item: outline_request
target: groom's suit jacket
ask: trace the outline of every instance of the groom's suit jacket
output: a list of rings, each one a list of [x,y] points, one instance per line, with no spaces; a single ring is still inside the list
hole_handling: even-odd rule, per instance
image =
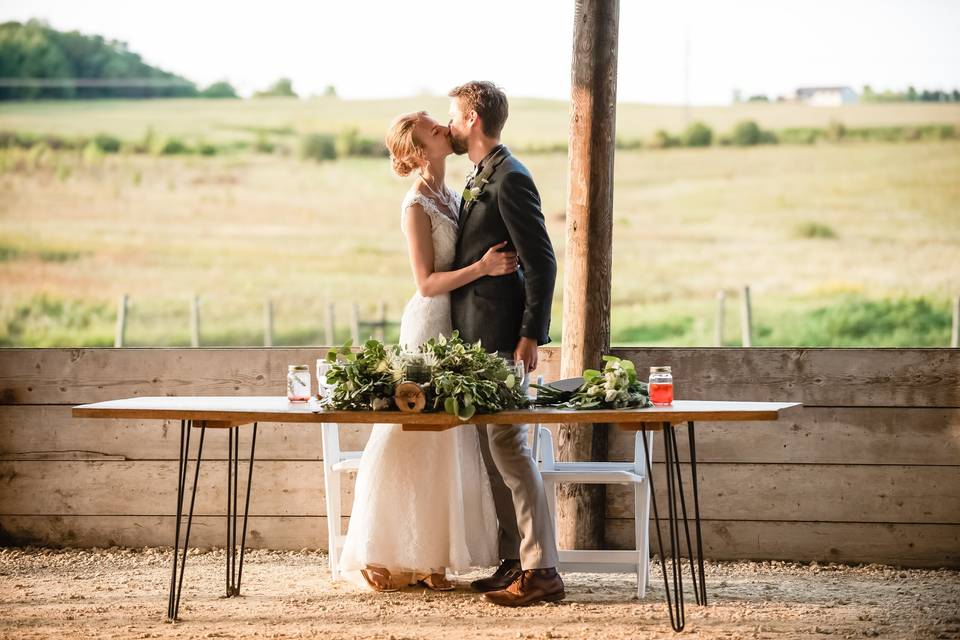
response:
[[[454,268],[459,269],[478,261],[492,245],[508,240],[507,248],[517,250],[521,268],[513,274],[494,277],[486,276],[453,291],[451,297],[453,326],[465,341],[481,341],[487,351],[513,352],[521,335],[543,344],[550,342],[549,331],[551,308],[557,269],[553,247],[547,232],[538,191],[528,169],[500,144],[478,166],[474,176],[483,174],[486,161],[495,163],[493,172],[475,200],[461,203],[459,229]]]

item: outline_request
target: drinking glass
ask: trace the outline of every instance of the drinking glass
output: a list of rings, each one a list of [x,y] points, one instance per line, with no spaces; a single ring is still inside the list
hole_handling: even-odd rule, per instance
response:
[[[316,362],[316,372],[318,383],[318,391],[317,396],[319,400],[322,400],[329,397],[332,393],[334,385],[328,383],[326,377],[332,365],[333,364],[325,359],[318,359]]]
[[[525,363],[522,359],[504,358],[508,369],[514,374],[516,380],[520,383],[520,387],[523,393],[527,393],[529,381],[525,367]]]

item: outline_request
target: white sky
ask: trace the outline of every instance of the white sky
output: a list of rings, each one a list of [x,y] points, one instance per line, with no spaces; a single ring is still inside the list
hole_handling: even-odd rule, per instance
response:
[[[291,77],[300,95],[320,92],[326,84],[334,85],[343,98],[399,97],[427,91],[443,95],[450,87],[468,79],[491,79],[513,96],[568,98],[574,0],[486,0],[466,3],[454,0],[312,1],[275,0],[268,2],[205,0],[152,2],[101,0],[0,0],[0,21],[42,18],[59,30],[78,30],[128,42],[146,61],[205,85],[222,78],[231,81],[244,95],[265,87],[280,76]],[[960,88],[960,0],[675,0],[621,0],[618,98],[623,101],[681,104],[684,100],[684,41],[689,37],[689,98],[693,104],[728,104],[736,87],[744,93],[787,94],[798,86],[828,84],[903,89],[910,83],[920,88]]]

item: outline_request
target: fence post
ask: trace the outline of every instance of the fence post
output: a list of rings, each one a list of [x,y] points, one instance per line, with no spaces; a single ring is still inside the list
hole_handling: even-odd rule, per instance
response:
[[[960,347],[960,294],[954,299],[951,338],[951,347],[956,348]]]
[[[715,342],[715,346],[722,347],[723,345],[723,341],[725,318],[725,291],[721,289],[722,290],[717,291],[716,298],[717,303],[716,312]]]
[[[335,312],[334,303],[332,302],[327,304],[325,323],[325,338],[327,346],[335,346],[335,341],[334,329],[335,327]]]
[[[266,298],[264,305],[264,347],[273,347],[273,307],[272,300]]]
[[[191,341],[191,347],[199,347],[200,341],[200,319],[199,296],[195,294],[191,298],[190,319]]]
[[[359,326],[360,322],[359,317],[359,307],[357,303],[353,301],[352,305],[351,326],[351,338],[354,346],[358,346],[360,342],[359,333]]]
[[[749,286],[745,285],[742,290],[741,301],[741,331],[742,343],[744,347],[752,347],[752,324],[751,303]]]
[[[387,305],[386,301],[381,301],[379,308],[378,339],[382,342],[386,342],[387,314]]]
[[[117,317],[115,333],[115,340],[114,347],[118,348],[123,347],[125,339],[126,321],[128,302],[128,294],[124,293],[121,296],[118,302]]]

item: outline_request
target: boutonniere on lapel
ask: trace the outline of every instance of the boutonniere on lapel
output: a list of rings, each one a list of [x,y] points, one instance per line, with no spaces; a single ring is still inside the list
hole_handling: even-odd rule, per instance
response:
[[[481,178],[481,185],[471,187],[469,186],[465,187],[462,196],[463,200],[468,203],[478,198],[483,188],[488,181]]]
[[[477,176],[475,170],[468,178],[468,182],[462,193],[462,198],[469,208],[477,200],[502,159],[506,156],[505,147],[503,147],[492,157],[488,159],[482,171]]]

